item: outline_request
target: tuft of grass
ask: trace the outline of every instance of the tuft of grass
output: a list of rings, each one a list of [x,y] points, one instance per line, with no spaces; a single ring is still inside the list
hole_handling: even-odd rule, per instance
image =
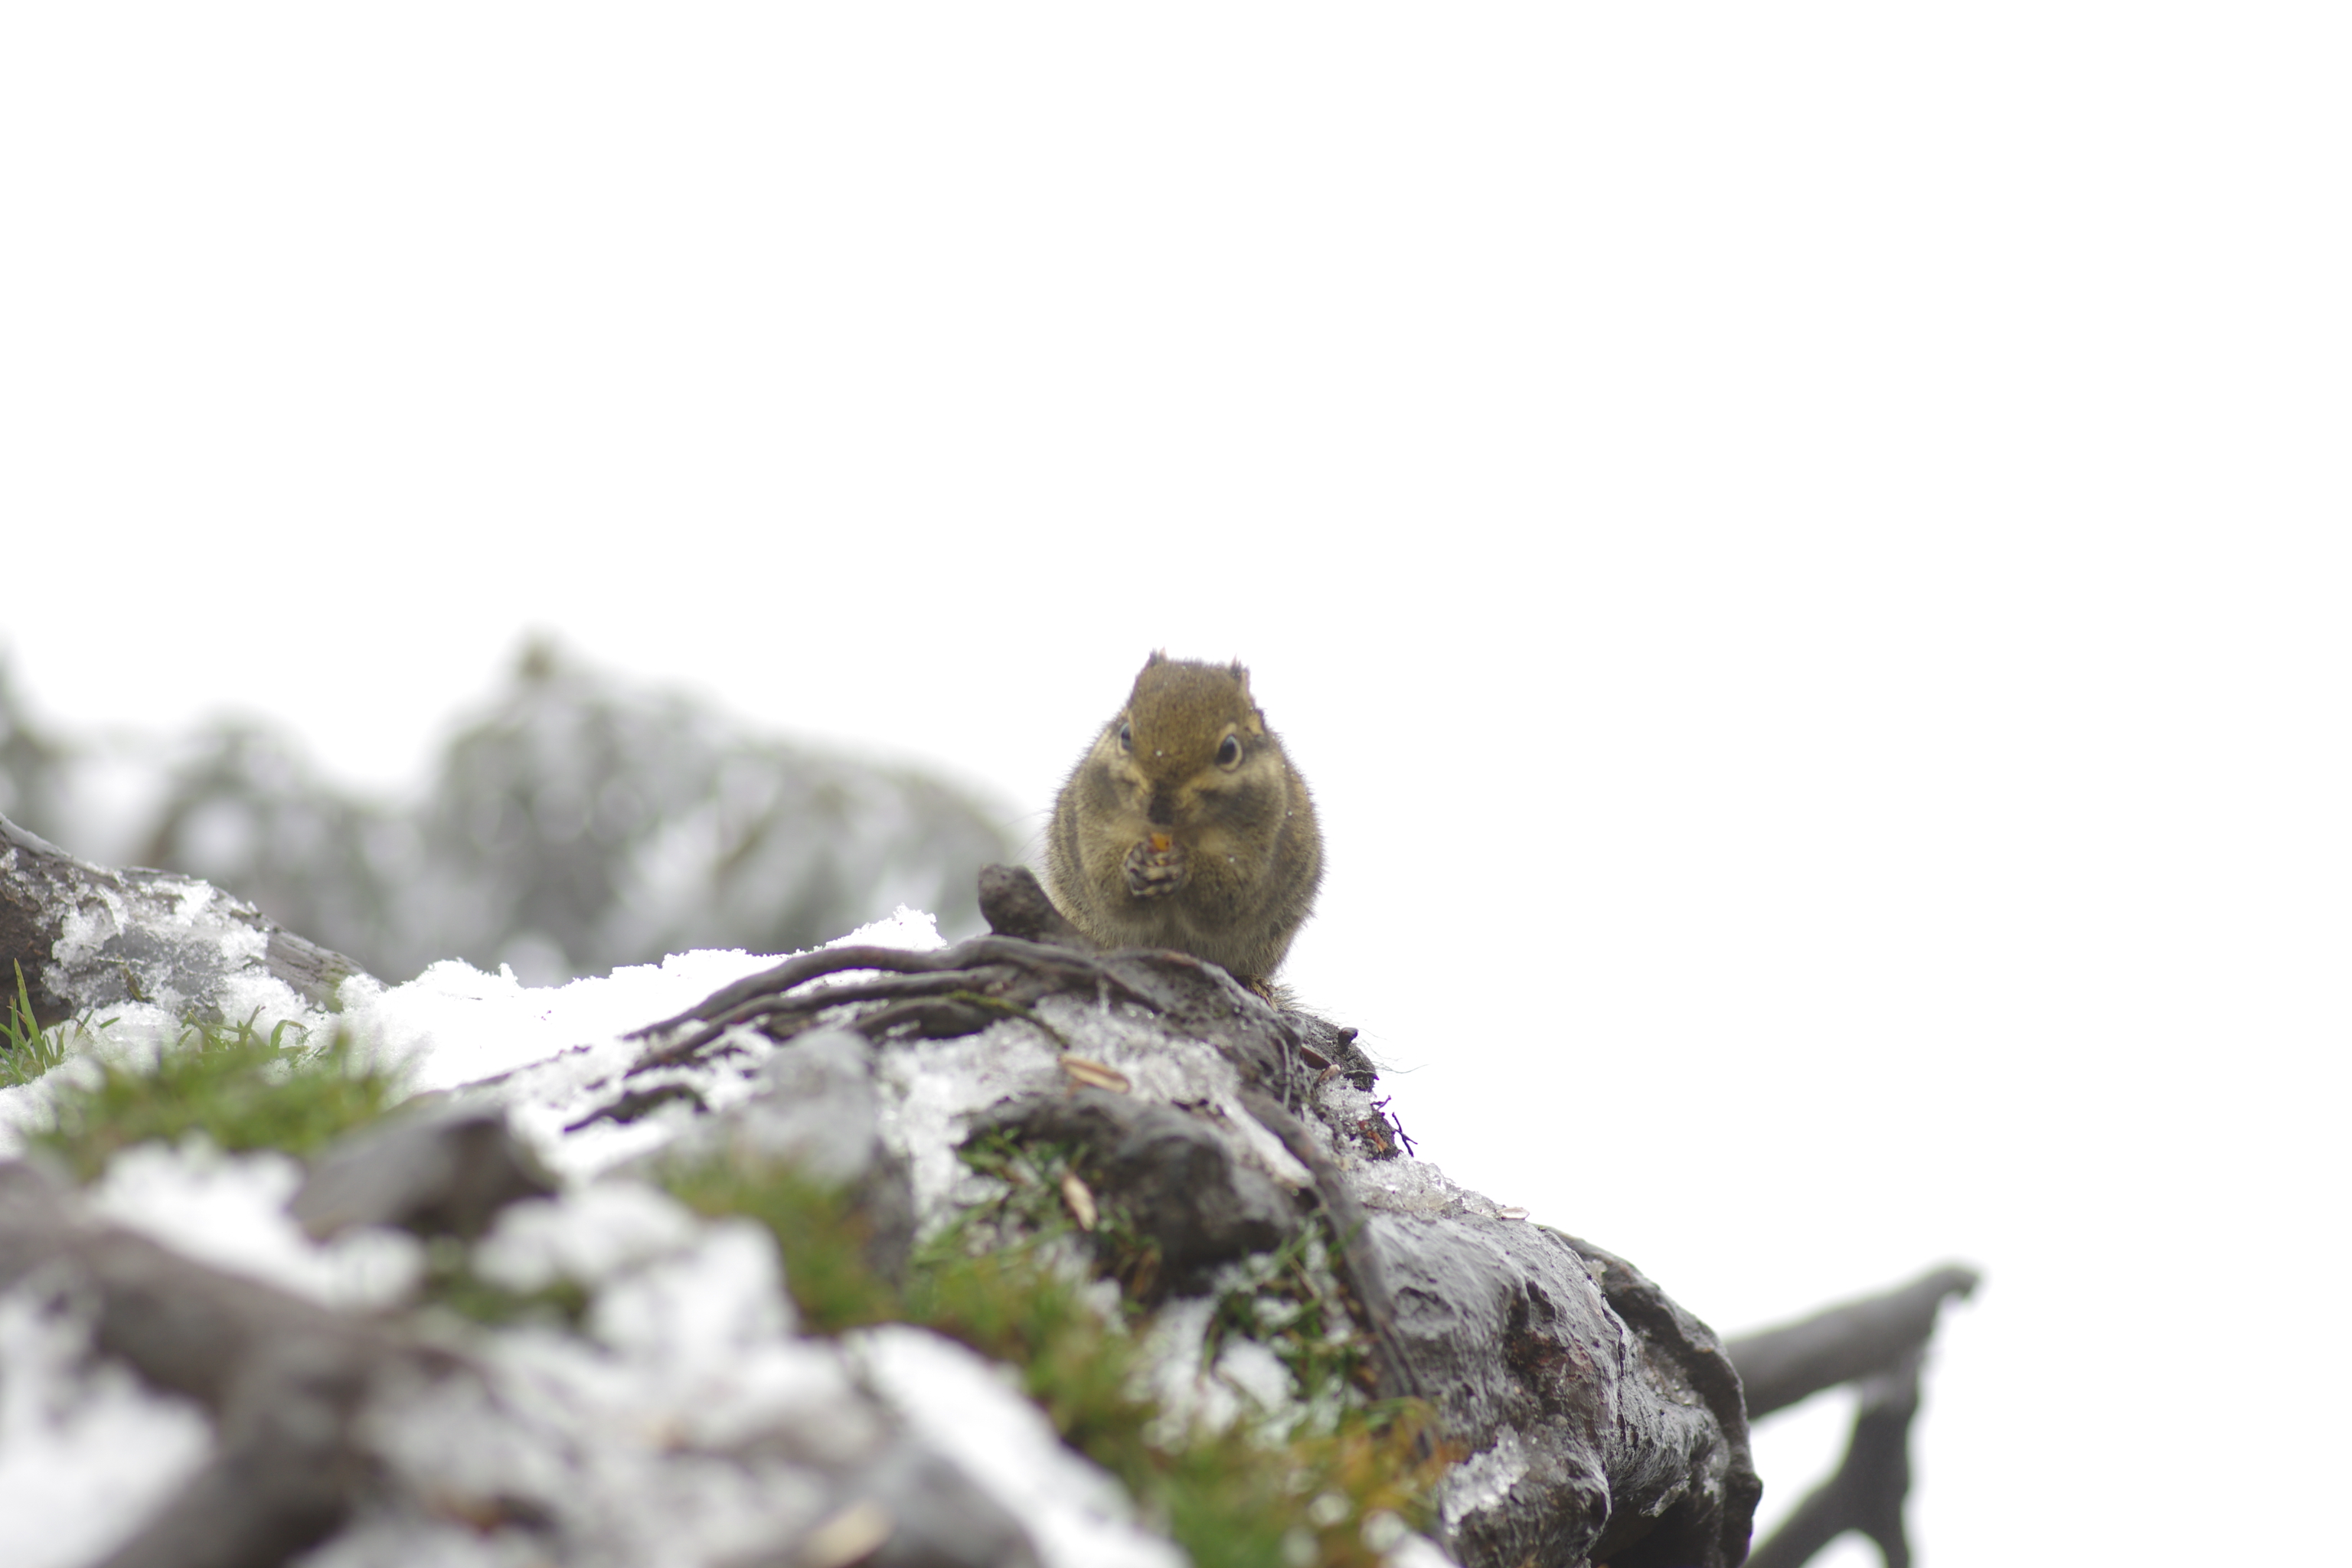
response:
[[[866,1254],[873,1231],[849,1194],[837,1187],[809,1179],[789,1166],[747,1167],[722,1160],[672,1168],[664,1178],[672,1195],[705,1216],[740,1215],[758,1221],[772,1234],[783,1260],[787,1289],[808,1331],[828,1335],[904,1318],[897,1289],[872,1268]]]
[[[1402,1401],[1361,1407],[1344,1415],[1335,1432],[1270,1446],[1247,1427],[1194,1440],[1163,1458],[1169,1476],[1157,1496],[1167,1511],[1169,1532],[1190,1554],[1196,1568],[1276,1568],[1305,1562],[1328,1568],[1379,1568],[1383,1552],[1365,1540],[1367,1519],[1391,1514],[1413,1529],[1428,1527],[1434,1488],[1462,1451],[1435,1439],[1433,1415],[1422,1401]]]
[[[175,1141],[190,1131],[201,1131],[225,1151],[278,1149],[304,1158],[341,1134],[378,1118],[402,1097],[393,1075],[362,1060],[342,1034],[314,1048],[298,1026],[281,1021],[264,1037],[249,1019],[241,1024],[190,1024],[145,1067],[105,1063],[95,1087],[74,1086],[59,1095],[54,1127],[37,1138],[62,1156],[82,1181],[93,1180],[117,1151],[150,1140]]]
[[[1144,1435],[1159,1410],[1155,1403],[1133,1396],[1139,1350],[1131,1336],[1104,1321],[1087,1299],[1082,1285],[1043,1256],[1047,1238],[1038,1237],[974,1254],[934,1247],[910,1270],[904,1320],[928,1326],[1019,1371],[1024,1394],[1042,1408],[1065,1441],[1126,1479],[1139,1498],[1150,1495],[1137,1484],[1155,1469],[1155,1458]]]
[[[16,991],[7,1000],[5,1023],[0,1028],[0,1088],[20,1087],[31,1082],[60,1065],[65,1058],[64,1035],[74,1025],[61,1025],[47,1031],[38,1027],[20,963],[15,966]]]
[[[1298,1563],[1374,1568],[1382,1554],[1365,1540],[1365,1520],[1381,1513],[1425,1526],[1433,1488],[1458,1454],[1434,1439],[1430,1411],[1418,1402],[1368,1404],[1357,1389],[1363,1352],[1333,1304],[1323,1242],[1302,1240],[1262,1259],[1222,1300],[1207,1353],[1234,1333],[1262,1337],[1289,1366],[1317,1430],[1303,1434],[1245,1425],[1159,1443],[1160,1405],[1135,1394],[1141,1350],[1128,1321],[1106,1321],[1069,1260],[1083,1258],[1103,1277],[1134,1276],[1149,1259],[1149,1247],[1106,1203],[1092,1233],[1075,1229],[1059,1192],[1071,1151],[982,1138],[965,1149],[967,1163],[1001,1181],[1003,1189],[916,1252],[902,1286],[879,1279],[865,1262],[866,1228],[845,1195],[791,1172],[709,1165],[671,1172],[671,1191],[704,1215],[747,1215],[769,1227],[783,1257],[786,1284],[811,1331],[830,1332],[891,1321],[925,1325],[1018,1371],[1024,1389],[1069,1445],[1110,1470],[1201,1568],[1288,1568]]]
[[[1203,1365],[1213,1364],[1228,1339],[1243,1337],[1265,1345],[1285,1364],[1303,1409],[1302,1423],[1328,1429],[1330,1419],[1372,1384],[1368,1341],[1350,1322],[1331,1265],[1331,1252],[1320,1224],[1303,1226],[1275,1251],[1244,1260],[1218,1296],[1202,1348]]]
[[[1080,1150],[1054,1141],[1017,1139],[1000,1131],[975,1136],[957,1152],[965,1165],[1003,1184],[1002,1191],[966,1212],[949,1244],[971,1250],[1001,1239],[1027,1237],[1044,1243],[1062,1239],[1090,1256],[1094,1274],[1119,1284],[1122,1315],[1130,1326],[1141,1321],[1161,1265],[1160,1243],[1139,1226],[1122,1205],[1097,1197],[1095,1223],[1084,1232],[1076,1227],[1063,1184],[1072,1175],[1083,1182]]]

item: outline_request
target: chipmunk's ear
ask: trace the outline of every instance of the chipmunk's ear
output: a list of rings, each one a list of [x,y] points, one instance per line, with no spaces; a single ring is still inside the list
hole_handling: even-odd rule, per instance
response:
[[[1263,724],[1263,715],[1259,712],[1251,693],[1248,668],[1236,658],[1228,665],[1229,671],[1239,688],[1243,700],[1259,719]]]
[[[1147,670],[1168,660],[1169,656],[1163,647],[1152,651],[1148,657],[1143,668]]]

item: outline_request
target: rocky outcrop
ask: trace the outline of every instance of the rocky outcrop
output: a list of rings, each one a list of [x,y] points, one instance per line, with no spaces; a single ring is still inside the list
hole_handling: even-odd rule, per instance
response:
[[[248,999],[256,986],[275,983],[322,1010],[334,1007],[339,984],[361,972],[355,963],[273,923],[257,909],[196,879],[144,869],[116,869],[92,866],[0,816],[0,978],[21,979],[37,1021],[45,1026],[79,1012],[124,1002],[152,1003],[171,1011],[224,1017]]]
[[[1729,1567],[1743,1559],[1757,1494],[1737,1375],[1715,1336],[1625,1262],[1453,1185],[1432,1166],[1408,1156],[1365,1086],[1370,1065],[1347,1057],[1345,1035],[1324,1021],[1276,1009],[1214,967],[1177,952],[1087,952],[1043,913],[1026,874],[994,870],[982,902],[1000,933],[929,953],[843,948],[797,957],[647,1031],[640,1062],[601,1091],[616,1102],[642,1083],[751,1071],[729,1064],[855,1034],[871,1044],[882,1142],[908,1163],[919,1213],[935,1218],[956,1203],[958,1172],[940,1157],[948,1144],[978,1132],[1008,1131],[1077,1145],[1082,1173],[1162,1242],[1160,1269],[1146,1287],[1154,1302],[1197,1287],[1221,1264],[1276,1247],[1314,1210],[1328,1215],[1381,1396],[1430,1400],[1448,1437],[1467,1452],[1441,1497],[1443,1544],[1468,1568],[1591,1563]]]
[[[0,1293],[37,1288],[98,1302],[93,1349],[211,1412],[213,1456],[113,1562],[150,1562],[161,1538],[229,1541],[218,1561],[278,1562],[310,1545],[331,1568],[422,1559],[458,1540],[531,1539],[562,1562],[650,1562],[655,1539],[678,1562],[1136,1564],[1174,1562],[1084,1465],[1048,1487],[1005,1478],[1012,1440],[956,1447],[976,1417],[926,1405],[971,1354],[913,1328],[824,1340],[798,1332],[762,1236],[740,1220],[697,1221],[641,1179],[678,1159],[790,1166],[852,1197],[882,1274],[1003,1184],[959,1155],[986,1142],[1061,1149],[1070,1163],[1056,1200],[1087,1228],[1118,1215],[1146,1259],[1107,1279],[1159,1323],[1202,1322],[1215,1292],[1273,1251],[1325,1257],[1343,1315],[1332,1340],[1361,1347],[1364,1382],[1346,1397],[1425,1400],[1452,1467],[1435,1499],[1436,1544],[1465,1567],[1733,1568],[1744,1555],[1757,1492],[1737,1375],[1713,1334],[1622,1259],[1456,1186],[1410,1151],[1349,1030],[1271,1005],[1214,967],[1177,952],[1090,952],[1055,924],[1027,874],[997,868],[982,884],[995,931],[942,950],[841,946],[789,958],[630,1037],[588,1042],[441,1097],[321,1155],[290,1208],[314,1236],[394,1226],[430,1238],[431,1268],[461,1268],[519,1300],[570,1302],[572,1330],[450,1337],[397,1311],[363,1316],[230,1277],[113,1227],[30,1167],[15,1168],[0,1220]],[[52,1010],[140,994],[220,1012],[275,972],[268,923],[208,889],[91,868],[17,833],[0,859],[0,894]],[[1076,1465],[1048,1440],[1024,1466]],[[970,1400],[1016,1400],[984,1376]],[[1171,1364],[1199,1366],[1197,1337]]]

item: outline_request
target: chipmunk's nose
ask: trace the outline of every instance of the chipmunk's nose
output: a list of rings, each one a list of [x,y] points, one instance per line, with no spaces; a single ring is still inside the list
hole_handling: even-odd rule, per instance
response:
[[[1147,805],[1147,820],[1157,826],[1165,826],[1172,825],[1174,802],[1169,791],[1154,788]]]

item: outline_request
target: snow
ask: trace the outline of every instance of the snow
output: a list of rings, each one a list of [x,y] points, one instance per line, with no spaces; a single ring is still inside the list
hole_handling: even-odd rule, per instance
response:
[[[1496,1506],[1528,1472],[1529,1461],[1516,1430],[1507,1426],[1492,1447],[1457,1464],[1448,1475],[1439,1507],[1450,1530],[1475,1512]]]
[[[631,966],[549,989],[525,986],[505,965],[493,975],[455,959],[434,964],[411,982],[389,989],[371,981],[346,984],[341,1022],[379,1060],[399,1068],[407,1086],[417,1092],[496,1084],[516,1128],[560,1173],[583,1180],[659,1148],[685,1126],[684,1112],[623,1124],[601,1121],[571,1131],[573,1123],[595,1104],[592,1094],[634,1065],[643,1047],[629,1033],[682,1013],[721,987],[782,963],[780,956],[705,949],[669,956],[657,965]],[[826,946],[868,945],[929,952],[942,945],[933,916],[903,907]],[[722,1103],[737,1073],[688,1068],[680,1075],[704,1091],[705,1103]],[[748,1030],[739,1037],[755,1061],[773,1052],[772,1043]]]
[[[380,1226],[354,1227],[324,1245],[311,1242],[285,1209],[302,1179],[304,1168],[291,1157],[272,1152],[226,1156],[200,1135],[191,1135],[175,1146],[147,1142],[117,1153],[89,1197],[97,1215],[144,1234],[190,1258],[271,1284],[329,1306],[365,1310],[394,1304],[409,1295],[424,1270],[424,1249],[416,1237]]]
[[[74,1568],[105,1554],[193,1475],[210,1455],[211,1426],[193,1402],[152,1393],[121,1365],[93,1356],[87,1314],[59,1280],[36,1278],[0,1296],[0,1561],[16,1568]]]
[[[845,1348],[878,1394],[1026,1525],[1047,1568],[1181,1568],[1187,1560],[1176,1547],[1135,1525],[1131,1503],[1113,1478],[1063,1446],[1042,1412],[1013,1389],[1010,1372],[930,1331],[904,1325],[887,1325],[845,1337]]]
[[[949,1040],[924,1042],[919,1050],[902,1046],[883,1049],[878,1076],[887,1092],[879,1113],[884,1142],[908,1162],[919,1221],[925,1232],[938,1227],[983,1184],[954,1153],[968,1115],[1003,1099],[1056,1089],[1066,1081],[1058,1065],[1058,1044],[1032,1024],[1008,1019],[972,1035]]]
[[[355,1035],[408,1068],[415,1090],[452,1088],[498,1076],[583,1047],[593,1047],[689,1008],[719,988],[782,963],[780,956],[731,950],[702,950],[667,956],[657,965],[629,966],[549,989],[525,986],[506,964],[492,975],[458,960],[444,960],[403,985],[386,988],[373,981],[346,983],[341,1020]],[[901,906],[891,915],[826,945],[871,945],[927,952],[943,945],[933,916]]]
[[[540,1290],[562,1279],[597,1286],[624,1269],[679,1250],[691,1243],[698,1228],[695,1215],[677,1201],[644,1184],[615,1182],[591,1184],[558,1198],[528,1200],[503,1208],[473,1255],[474,1270],[491,1282],[524,1294]]]
[[[1365,1521],[1364,1539],[1378,1551],[1383,1541],[1393,1541],[1393,1544],[1387,1547],[1383,1560],[1388,1568],[1458,1568],[1454,1560],[1428,1538],[1409,1532],[1393,1515],[1379,1514]],[[1376,1528],[1383,1521],[1393,1524],[1393,1531]]]
[[[995,1367],[928,1331],[900,1326],[861,1332],[837,1345],[794,1335],[770,1237],[747,1221],[702,1222],[644,1189],[609,1182],[512,1209],[477,1251],[477,1268],[516,1284],[562,1274],[596,1287],[584,1337],[536,1327],[493,1335],[471,1355],[479,1375],[417,1384],[376,1411],[372,1440],[415,1496],[442,1498],[462,1517],[479,1517],[519,1499],[553,1518],[572,1562],[593,1564],[712,1563],[759,1552],[819,1521],[836,1502],[808,1468],[867,1461],[893,1437],[885,1413],[958,1465],[1031,1531],[1049,1568],[1175,1568],[1182,1555],[1134,1525],[1126,1496],[1108,1475],[1060,1445],[1044,1417]],[[529,1560],[452,1531],[447,1521],[386,1508],[306,1561],[307,1568],[366,1568],[420,1561],[489,1564]],[[880,1414],[864,1397],[869,1387],[886,1401]]]
[[[470,1346],[467,1374],[420,1382],[380,1403],[371,1417],[370,1443],[416,1497],[432,1499],[460,1521],[499,1517],[523,1503],[562,1536],[564,1561],[596,1565],[716,1563],[772,1548],[816,1521],[832,1495],[810,1462],[854,1462],[885,1436],[835,1346],[796,1336],[772,1241],[762,1228],[737,1219],[706,1223],[648,1187],[609,1181],[509,1208],[475,1252],[476,1271],[520,1289],[568,1277],[593,1291],[583,1335],[534,1326],[483,1336]],[[544,1542],[520,1557],[512,1531],[495,1536],[452,1530],[449,1521],[387,1504],[306,1561],[310,1568],[362,1568],[424,1561],[463,1564],[545,1561]]]
[[[693,1400],[711,1393],[706,1379],[679,1389],[666,1384],[670,1366],[549,1330],[520,1330],[491,1336],[474,1352],[468,1370],[380,1396],[370,1408],[368,1444],[403,1485],[397,1497],[425,1500],[428,1514],[411,1502],[388,1500],[367,1510],[336,1540],[302,1560],[306,1568],[374,1568],[374,1564],[546,1563],[551,1557],[545,1530],[561,1536],[558,1560],[589,1568],[716,1563],[787,1540],[814,1521],[826,1503],[826,1489],[803,1468],[756,1455],[699,1452],[685,1446],[691,1433],[738,1430],[733,1421],[691,1423]],[[730,1398],[715,1414],[738,1420],[751,1413],[821,1412],[812,1427],[845,1430],[859,1418],[853,1388],[826,1347],[773,1337],[730,1347],[752,1358],[760,1393]],[[544,1521],[541,1530],[452,1529],[514,1517]]]
[[[1205,1363],[1202,1351],[1218,1300],[1213,1294],[1168,1300],[1155,1314],[1139,1344],[1139,1371],[1144,1392],[1160,1406],[1148,1436],[1165,1447],[1181,1441],[1189,1429],[1213,1433],[1226,1431],[1245,1415],[1295,1417],[1304,1413],[1293,1397],[1290,1373],[1268,1347],[1238,1335],[1227,1341],[1213,1365]]]
[[[1484,1219],[1506,1218],[1503,1208],[1479,1194],[1459,1186],[1445,1176],[1439,1167],[1426,1160],[1398,1158],[1379,1163],[1370,1172],[1363,1173],[1355,1188],[1367,1208],[1433,1216],[1466,1215]]]
[[[410,982],[391,988],[368,976],[345,983],[337,1015],[313,1009],[283,984],[263,973],[226,973],[213,1001],[217,1012],[267,1033],[284,1021],[315,1042],[346,1034],[375,1060],[397,1070],[411,1092],[463,1089],[536,1069],[528,1092],[505,1096],[518,1110],[518,1126],[565,1174],[591,1175],[667,1141],[663,1129],[599,1123],[579,1134],[567,1134],[566,1099],[625,1069],[639,1053],[627,1033],[683,1012],[720,987],[782,962],[778,955],[705,949],[550,988],[526,987],[506,965],[490,974],[456,959],[436,963]],[[66,1031],[67,1066],[30,1084],[0,1090],[0,1159],[21,1153],[26,1135],[50,1126],[58,1090],[95,1077],[82,1060],[142,1063],[184,1031],[176,1012],[162,1005],[125,1003],[95,1011],[84,1029]],[[929,951],[943,945],[933,915],[901,906],[891,915],[828,943]],[[85,917],[79,941],[89,946],[112,933],[111,917],[102,910]]]

